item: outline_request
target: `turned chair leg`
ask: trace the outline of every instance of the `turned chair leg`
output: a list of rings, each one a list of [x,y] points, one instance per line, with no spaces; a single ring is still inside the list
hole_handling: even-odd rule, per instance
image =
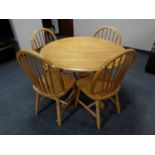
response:
[[[80,91],[80,89],[77,89],[77,93],[75,103],[75,107],[77,107],[79,99]]]
[[[103,102],[100,102],[100,109],[103,110],[105,109],[105,106]]]
[[[78,79],[77,75],[74,71],[73,74],[73,75],[76,80]]]
[[[35,108],[35,113],[37,116],[39,109],[39,95],[40,94],[36,93],[36,97]]]
[[[115,97],[116,101],[116,109],[119,114],[120,114],[120,105],[118,93],[117,93]]]
[[[95,101],[96,103],[96,121],[97,129],[100,129],[100,102],[99,101]]]
[[[61,125],[61,111],[60,104],[59,100],[56,100],[56,105],[57,117],[57,121],[59,128]]]

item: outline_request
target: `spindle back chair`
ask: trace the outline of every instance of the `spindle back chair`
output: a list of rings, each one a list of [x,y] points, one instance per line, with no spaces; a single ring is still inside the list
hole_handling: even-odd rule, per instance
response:
[[[61,71],[57,68],[48,60],[44,58],[38,53],[37,53],[34,51],[19,51],[17,54],[17,59],[20,64],[26,72],[30,79],[31,79],[33,86],[34,91],[35,89],[36,94],[36,98],[35,113],[37,114],[39,110],[39,105],[40,99],[38,99],[42,96],[47,97],[56,101],[57,107],[56,105],[57,110],[57,114],[58,126],[61,126],[61,114],[62,110],[68,106],[69,102],[61,100],[60,98],[66,94],[70,89],[74,87],[75,79],[73,78],[62,75]],[[73,96],[74,92],[74,90],[73,90],[70,96],[70,100]]]
[[[35,30],[32,35],[31,42],[32,50],[39,52],[40,52],[41,48],[45,46],[47,44],[58,39],[56,37],[54,33],[55,32],[53,32],[50,30],[46,28],[40,28],[36,30]]]
[[[98,130],[100,127],[100,110],[105,106],[102,104],[102,100],[109,99],[115,104],[118,113],[120,113],[120,105],[119,101],[118,94],[122,80],[129,68],[134,62],[136,58],[136,54],[134,50],[133,49],[129,49],[124,52],[125,53],[119,55],[112,58],[106,63],[102,66],[100,70],[95,73],[93,77],[88,77],[77,81],[78,91],[76,101],[76,107],[78,103],[80,104],[87,110],[96,118],[97,126]],[[80,100],[79,99],[80,90],[85,93],[88,97],[94,100],[96,101],[88,105],[84,103]],[[96,112],[92,111],[91,107],[95,105],[96,107]]]
[[[99,38],[100,38],[111,41],[117,44],[121,45],[121,34],[115,27],[111,26],[106,26],[99,28],[94,34],[93,36]]]

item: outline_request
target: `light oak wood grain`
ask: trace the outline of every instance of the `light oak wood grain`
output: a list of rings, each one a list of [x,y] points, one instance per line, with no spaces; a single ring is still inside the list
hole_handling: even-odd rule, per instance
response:
[[[56,66],[63,69],[68,70],[82,72],[87,72],[96,71],[100,69],[101,65],[102,65],[108,60],[112,57],[116,56],[124,52],[125,50],[123,47],[110,41],[101,39],[100,38],[90,37],[70,37],[72,38],[67,38],[58,40],[51,43],[42,48],[41,53],[44,57],[50,59],[54,64]]]

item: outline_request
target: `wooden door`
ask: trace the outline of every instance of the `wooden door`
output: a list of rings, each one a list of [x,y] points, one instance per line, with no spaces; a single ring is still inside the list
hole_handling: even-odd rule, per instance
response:
[[[74,36],[73,25],[73,19],[58,19],[59,30],[60,34],[67,37],[71,37]]]

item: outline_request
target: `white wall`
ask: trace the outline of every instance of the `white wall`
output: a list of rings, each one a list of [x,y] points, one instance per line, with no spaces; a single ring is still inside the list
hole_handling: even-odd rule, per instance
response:
[[[11,22],[15,35],[20,47],[20,49],[29,49],[30,51],[31,47],[31,42],[30,42],[32,34],[35,29],[39,27],[42,27],[42,23],[40,19],[12,19]]]
[[[56,19],[52,19],[52,22],[55,27],[55,32],[56,34],[59,33],[58,20]]]
[[[85,36],[92,35],[98,27],[101,27],[105,25],[112,25],[118,29],[122,34],[122,44],[125,46],[131,47],[139,49],[146,50],[150,51],[153,43],[155,40],[155,20],[147,19],[141,19],[137,20],[131,19],[91,19],[75,19],[74,22],[74,34],[75,36],[79,36],[83,35]]]

